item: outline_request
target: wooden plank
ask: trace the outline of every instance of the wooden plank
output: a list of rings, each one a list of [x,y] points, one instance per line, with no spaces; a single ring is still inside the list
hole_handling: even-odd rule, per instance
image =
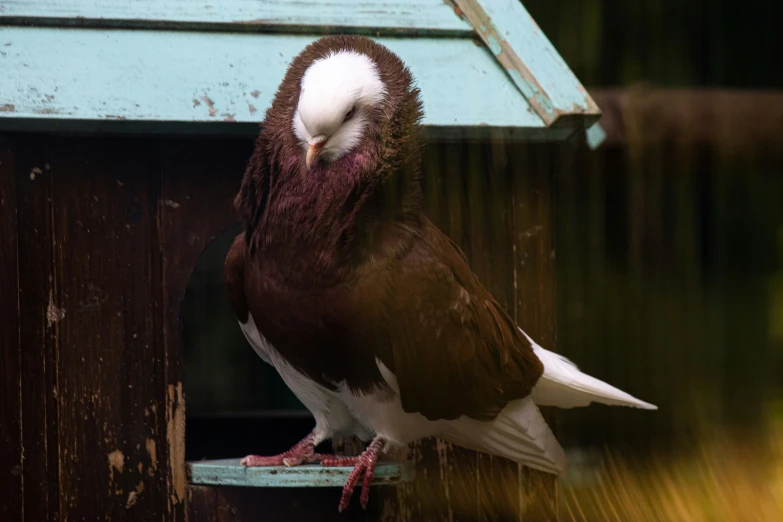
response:
[[[511,79],[544,122],[548,125],[571,125],[580,124],[586,128],[597,121],[601,113],[598,107],[551,43],[537,25],[519,0],[454,0],[455,4],[477,30],[480,36],[497,60],[505,69]]]
[[[257,521],[272,522],[350,522],[383,520],[379,514],[379,506],[372,496],[367,510],[362,509],[357,496],[345,512],[339,513],[337,508],[341,493],[340,488],[266,488],[214,487],[216,498],[216,506],[217,522],[253,522]],[[385,520],[398,520],[395,514]],[[378,491],[372,491],[376,499]]]
[[[252,152],[253,143],[237,140],[211,141],[180,139],[160,142],[161,167],[161,193],[159,199],[163,289],[162,301],[165,354],[165,379],[167,383],[166,401],[164,406],[167,426],[167,444],[163,456],[173,507],[179,509],[186,493],[185,432],[185,411],[182,360],[183,355],[181,313],[182,302],[193,269],[202,250],[224,229],[237,222],[231,203],[238,189],[247,160]]]
[[[60,317],[58,284],[53,267],[53,240],[51,226],[51,173],[49,169],[45,142],[41,139],[14,139],[14,175],[17,194],[18,244],[18,263],[25,268],[19,272],[19,303],[20,325],[19,344],[24,347],[21,356],[22,390],[22,414],[24,458],[22,476],[24,486],[23,509],[25,521],[53,520],[59,509],[59,480],[60,464],[58,456],[57,349],[56,334]]]
[[[192,462],[187,464],[188,479],[191,484],[252,487],[259,488],[284,488],[343,487],[354,467],[327,467],[319,465],[305,465],[293,467],[277,466],[254,467],[250,468],[240,465],[239,459],[223,459],[219,460]],[[415,470],[411,462],[380,461],[375,470],[373,485],[388,485],[411,481],[415,475]]]
[[[0,139],[0,286],[3,290],[0,296],[0,315],[3,319],[3,326],[0,330],[0,413],[0,476],[4,477],[0,486],[0,520],[22,520],[24,496],[22,478],[23,471],[21,353],[19,322],[19,293],[17,239],[17,199],[14,174],[14,154],[11,142]]]
[[[469,199],[471,255],[469,261],[482,284],[492,293],[504,309],[513,316],[515,303],[514,284],[514,246],[509,233],[513,228],[513,213],[511,195],[513,184],[512,173],[509,166],[508,146],[500,139],[480,145],[470,147],[466,167]],[[507,459],[478,453],[478,520],[520,520],[521,508],[518,498],[522,487],[518,464]]]
[[[303,35],[237,34],[165,31],[0,27],[0,67],[7,73],[0,76],[0,129],[26,124],[25,129],[67,129],[65,122],[92,122],[92,130],[102,130],[107,123],[214,124],[218,132],[231,132],[232,126],[246,124],[242,132],[255,134],[290,61],[315,37]],[[400,56],[409,65],[421,90],[425,110],[424,125],[433,128],[490,129],[494,127],[530,131],[547,131],[538,138],[553,136],[483,45],[477,45],[470,39],[446,38],[375,38]],[[574,132],[570,129],[561,129],[561,138]]]
[[[171,520],[171,512],[166,508],[169,497],[159,457],[166,445],[162,411],[165,394],[160,320],[160,264],[157,234],[157,157],[154,142],[95,139],[59,139],[51,142],[52,209],[50,218],[52,224],[55,291],[50,301],[57,327],[57,388],[49,392],[56,397],[59,409],[57,428],[60,460],[59,490],[60,494],[59,516],[64,519]]]
[[[18,24],[105,27],[152,27],[197,30],[309,32],[347,32],[356,31],[372,34],[421,34],[472,35],[474,29],[441,0],[381,0],[357,2],[353,0],[305,1],[292,2],[284,0],[228,0],[211,4],[190,2],[182,0],[118,2],[110,0],[100,0],[87,3],[76,0],[3,0],[0,4],[0,24]]]
[[[187,488],[187,520],[190,522],[217,522],[217,488],[206,486],[195,486],[189,485]]]
[[[510,147],[510,167],[512,179],[513,244],[514,248],[515,312],[519,326],[542,347],[556,352],[556,290],[554,189],[554,167],[553,162],[554,146],[545,145]],[[557,520],[556,497],[556,476],[523,467],[520,470],[522,485],[519,501],[521,505],[522,521]],[[541,408],[545,418],[556,433],[553,411]]]

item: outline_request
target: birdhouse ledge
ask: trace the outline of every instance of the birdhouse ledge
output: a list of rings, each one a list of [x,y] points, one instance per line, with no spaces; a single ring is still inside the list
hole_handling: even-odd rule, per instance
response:
[[[161,2],[146,0],[131,2],[60,0],[0,0],[0,95],[0,130],[79,133],[110,132],[181,134],[227,134],[254,135],[291,59],[313,40],[330,32],[366,34],[396,52],[410,67],[420,87],[425,113],[423,123],[429,135],[441,138],[488,136],[549,141],[566,139],[593,125],[601,115],[597,106],[518,0],[380,0],[363,2],[357,9],[352,2],[228,0],[210,5],[183,1]]]
[[[292,467],[246,467],[241,465],[239,459],[227,459],[209,461],[191,462],[186,465],[189,484],[198,485],[252,487],[293,487],[298,488],[321,487],[343,487],[354,467],[330,467],[318,465],[304,465]],[[380,461],[375,469],[372,485],[390,485],[413,481],[415,470],[412,462]]]

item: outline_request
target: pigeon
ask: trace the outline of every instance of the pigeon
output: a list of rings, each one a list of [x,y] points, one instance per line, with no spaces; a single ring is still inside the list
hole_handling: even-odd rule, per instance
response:
[[[340,496],[339,511],[344,511],[361,480],[360,504],[366,508],[375,467],[382,453],[426,437],[437,437],[462,447],[502,457],[555,475],[565,471],[565,454],[537,407],[577,408],[594,402],[648,409],[657,408],[582,372],[568,359],[542,348],[526,335],[473,273],[461,249],[425,216],[420,184],[423,107],[410,70],[397,55],[373,40],[359,35],[329,35],[310,43],[291,63],[267,112],[233,204],[244,229],[235,239],[225,259],[224,281],[229,301],[247,341],[264,361],[272,366],[316,420],[314,430],[286,452],[272,456],[249,455],[240,462],[245,466],[293,466],[310,463],[353,467]],[[353,436],[369,443],[359,456],[349,457],[316,453],[319,443]]]

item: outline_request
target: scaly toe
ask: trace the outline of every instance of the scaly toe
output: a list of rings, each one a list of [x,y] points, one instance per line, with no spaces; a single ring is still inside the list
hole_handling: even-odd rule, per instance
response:
[[[291,457],[285,457],[282,455],[270,456],[249,455],[240,460],[240,465],[248,467],[273,466],[278,466],[283,465],[284,461]]]
[[[343,489],[338,510],[341,513],[348,508],[354,490],[365,468],[365,464],[361,461],[354,467],[349,476]]]
[[[322,466],[331,467],[350,467],[354,466],[360,462],[359,457],[351,457],[329,456],[329,457],[321,459]]]

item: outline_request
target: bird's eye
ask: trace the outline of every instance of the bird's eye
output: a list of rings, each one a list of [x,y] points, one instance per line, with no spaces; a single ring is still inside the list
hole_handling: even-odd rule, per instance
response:
[[[354,112],[354,108],[353,107],[345,114],[344,121],[347,121],[353,116]]]

